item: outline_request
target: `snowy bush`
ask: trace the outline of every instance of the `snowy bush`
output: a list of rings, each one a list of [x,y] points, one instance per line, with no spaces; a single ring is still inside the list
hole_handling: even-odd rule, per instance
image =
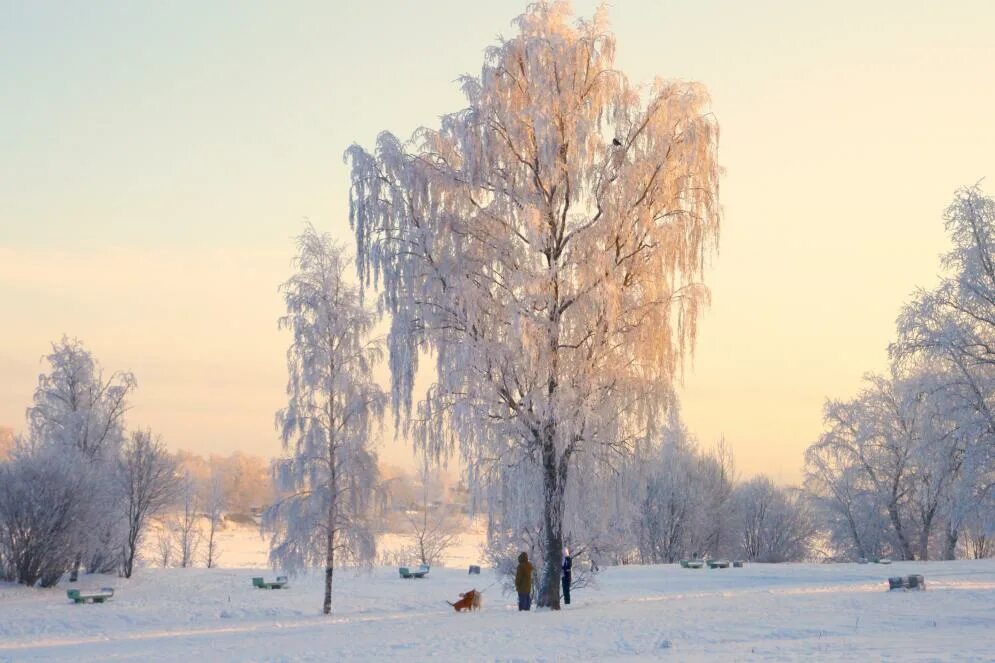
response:
[[[54,585],[70,567],[80,548],[80,541],[86,538],[88,525],[94,520],[93,516],[98,507],[92,476],[85,465],[79,466],[73,456],[56,453],[51,449],[22,445],[14,454],[11,460],[0,465],[0,576],[31,586],[38,583],[46,587]]]

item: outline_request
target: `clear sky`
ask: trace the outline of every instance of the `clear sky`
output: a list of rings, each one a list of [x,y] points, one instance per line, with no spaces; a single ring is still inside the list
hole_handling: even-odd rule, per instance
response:
[[[285,337],[275,327],[282,306],[275,288],[289,275],[292,241],[305,218],[347,240],[347,173],[341,154],[352,141],[370,145],[382,128],[404,135],[463,105],[454,79],[479,69],[483,50],[525,6],[521,1],[189,2],[0,2],[0,423],[20,428],[49,342],[65,333],[80,337],[109,369],[132,369],[140,381],[130,422],[162,431],[169,445],[210,452],[278,453],[272,417],[283,401]],[[822,400],[854,391],[864,371],[883,369],[897,311],[916,284],[931,285],[945,244],[940,217],[955,188],[989,176],[987,190],[995,193],[995,2],[866,2],[615,0],[610,11],[618,42],[618,65],[635,81],[657,76],[699,80],[709,87],[722,132],[724,222],[720,253],[707,275],[714,301],[703,321],[696,357],[682,389],[686,419],[706,445],[724,433],[744,475],[764,471],[782,480],[798,480],[803,450],[820,431]],[[411,457],[406,446],[387,442],[383,454],[396,463]],[[577,12],[590,15],[596,2],[575,1]]]

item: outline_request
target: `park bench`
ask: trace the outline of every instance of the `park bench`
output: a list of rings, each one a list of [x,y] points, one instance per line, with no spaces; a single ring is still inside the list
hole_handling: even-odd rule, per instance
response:
[[[288,578],[285,576],[278,576],[275,581],[271,581],[269,582],[265,581],[263,577],[252,577],[252,583],[255,588],[266,589],[281,589],[286,587],[288,583]]]
[[[721,559],[716,560],[709,560],[708,565],[710,569],[720,569],[729,568],[730,564],[729,560]]]
[[[922,575],[915,574],[904,577],[900,576],[888,577],[889,586],[889,590],[905,589],[908,590],[925,590],[925,583]]]
[[[744,566],[744,561],[742,560],[734,560],[733,563],[733,567],[736,568],[743,568]]]
[[[96,603],[103,603],[114,595],[114,588],[102,588],[93,590],[71,589],[67,590],[67,597],[77,604],[89,602]]]
[[[399,573],[400,577],[405,579],[416,578],[423,578],[428,574],[430,567],[426,565],[422,565],[412,572],[408,567],[399,567]]]
[[[700,560],[681,560],[681,564],[682,568],[697,569],[702,568],[704,563]]]

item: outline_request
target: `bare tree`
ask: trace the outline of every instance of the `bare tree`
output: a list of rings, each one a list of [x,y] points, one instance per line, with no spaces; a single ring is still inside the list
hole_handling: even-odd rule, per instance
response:
[[[156,546],[157,558],[162,568],[168,568],[172,562],[175,549],[175,543],[170,521],[164,521],[159,523],[156,532]]]
[[[126,579],[131,577],[139,547],[150,518],[157,516],[176,500],[181,488],[175,460],[169,453],[158,436],[153,435],[151,430],[133,432],[129,440],[123,447],[116,476],[127,517],[127,538],[124,549],[123,572]]]
[[[458,513],[450,506],[442,503],[442,490],[437,477],[433,478],[427,465],[423,465],[419,473],[419,482],[421,490],[421,498],[419,508],[415,510],[406,509],[404,513],[407,524],[408,536],[421,563],[430,566],[438,562],[449,548],[458,543],[462,524]]]
[[[172,537],[179,556],[179,566],[183,568],[194,565],[195,556],[201,542],[202,535],[198,526],[198,511],[199,501],[195,483],[189,475],[184,475],[179,482],[179,511],[171,520]]]

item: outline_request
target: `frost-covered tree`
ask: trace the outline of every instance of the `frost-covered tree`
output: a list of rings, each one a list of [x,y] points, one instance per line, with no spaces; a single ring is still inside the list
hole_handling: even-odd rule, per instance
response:
[[[743,557],[751,561],[770,562],[795,562],[805,560],[809,553],[812,541],[817,531],[813,515],[802,492],[778,487],[767,477],[759,476],[737,487],[733,496],[737,509],[740,551]]]
[[[828,535],[830,545],[838,557],[845,559],[884,557],[890,527],[887,517],[879,507],[873,490],[869,490],[864,471],[854,462],[848,445],[823,444],[826,440],[824,436],[821,442],[813,445],[805,452],[805,489],[812,500]]]
[[[895,554],[899,559],[913,559],[912,527],[909,503],[912,490],[911,481],[923,408],[922,392],[895,376],[868,375],[865,379],[867,386],[852,401],[828,401],[824,410],[827,430],[809,450],[809,455],[820,460],[836,459],[841,465],[831,469],[838,474],[852,468],[856,472],[848,477],[858,481],[858,490],[869,497],[873,505],[887,515],[894,542]]]
[[[88,474],[101,493],[94,497],[101,505],[91,512],[94,519],[83,529],[70,579],[75,580],[81,563],[85,560],[88,572],[110,572],[120,564],[120,543],[123,539],[123,520],[112,493],[116,461],[125,437],[124,428],[129,396],[137,385],[133,375],[126,372],[117,372],[105,378],[100,365],[78,339],[63,337],[45,358],[49,366],[49,372],[40,375],[32,406],[27,409],[30,436],[35,444],[55,449],[70,458],[76,472]]]
[[[995,485],[995,201],[976,186],[960,189],[943,216],[952,247],[941,259],[943,270],[940,282],[933,290],[918,290],[898,319],[899,338],[890,348],[892,356],[903,363],[918,362],[924,358],[941,365],[947,376],[953,417],[958,427],[969,432],[962,450],[960,482],[954,490],[966,499],[949,501],[947,554],[955,546],[957,524],[967,516],[965,508],[979,501],[968,496],[988,493]]]
[[[673,562],[689,552],[700,555],[703,551],[691,550],[694,531],[700,520],[699,510],[703,504],[702,486],[698,472],[699,460],[696,444],[686,427],[672,411],[662,436],[662,443],[640,460],[647,469],[644,486],[640,489],[637,527],[640,558],[649,563]]]
[[[959,190],[944,216],[952,247],[942,258],[943,271],[939,285],[931,291],[919,289],[898,318],[898,340],[888,348],[893,362],[890,377],[869,377],[867,388],[851,401],[830,401],[826,408],[827,431],[806,453],[806,488],[830,523],[831,538],[838,548],[863,556],[887,550],[904,559],[955,556],[962,532],[972,535],[978,523],[990,517],[987,499],[995,486],[995,249],[995,202],[976,186]],[[882,521],[888,522],[892,541],[881,542]]]
[[[716,246],[719,228],[717,129],[704,88],[697,84],[658,79],[647,89],[636,88],[614,65],[615,43],[602,8],[591,21],[572,19],[567,1],[533,3],[515,22],[518,33],[488,49],[480,75],[461,78],[468,107],[443,117],[439,128],[420,128],[407,143],[388,133],[381,134],[372,153],[353,145],[346,154],[352,168],[351,218],[358,246],[357,262],[362,283],[382,286],[381,303],[392,315],[389,348],[394,406],[409,416],[420,351],[434,353],[437,380],[419,406],[415,439],[432,456],[458,453],[476,476],[507,470],[537,485],[529,521],[506,526],[542,529],[541,605],[559,608],[559,573],[571,483],[581,474],[577,459],[605,467],[631,452],[632,445],[660,415],[685,354],[691,349],[707,292],[700,281],[706,260]]]
[[[292,572],[319,565],[325,569],[323,613],[330,614],[334,567],[344,561],[369,562],[375,555],[375,541],[369,517],[378,483],[377,459],[371,438],[386,408],[386,397],[371,375],[382,356],[382,342],[369,339],[378,317],[362,303],[358,288],[344,280],[348,265],[343,249],[309,225],[298,239],[297,271],[281,288],[288,312],[278,323],[294,335],[287,356],[289,378],[287,386],[288,405],[276,415],[286,456],[276,461],[274,470],[277,486],[286,494],[267,511],[263,524],[272,529],[271,560]]]
[[[134,431],[122,449],[116,479],[120,503],[126,512],[127,534],[123,556],[123,573],[126,578],[131,577],[139,548],[150,520],[160,514],[175,501],[181,490],[181,480],[177,473],[177,464],[160,439],[149,430]]]
[[[76,450],[86,459],[92,461],[115,457],[124,439],[124,416],[128,408],[128,397],[137,385],[132,373],[116,372],[105,379],[99,364],[78,339],[70,339],[64,336],[59,342],[52,344],[52,352],[44,358],[49,363],[49,372],[40,375],[33,402],[27,413],[31,434],[35,440]]]
[[[93,517],[97,503],[91,478],[86,471],[79,471],[73,459],[50,447],[41,447],[25,443],[16,447],[9,462],[0,464],[0,576],[31,586],[39,583],[45,587],[56,585],[79,552],[79,543]]]

